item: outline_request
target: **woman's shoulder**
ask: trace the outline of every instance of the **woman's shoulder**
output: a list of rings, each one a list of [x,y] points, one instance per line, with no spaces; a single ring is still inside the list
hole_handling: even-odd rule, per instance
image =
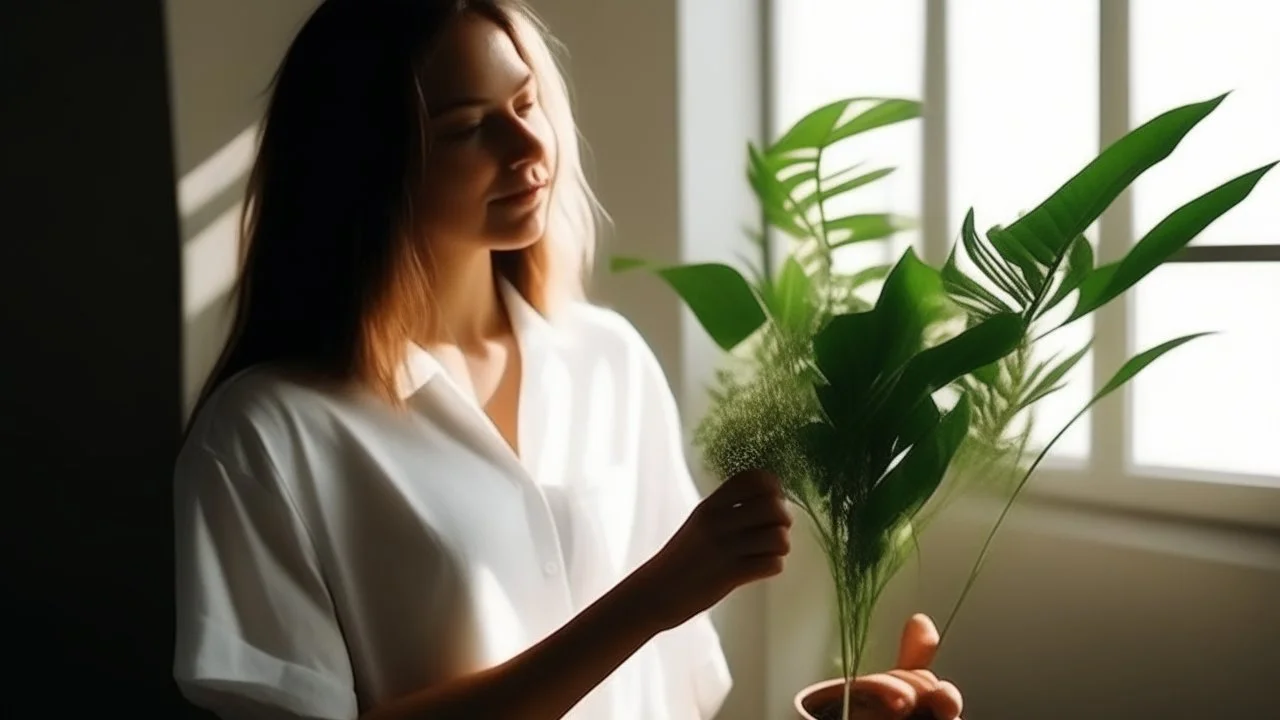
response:
[[[255,366],[239,372],[221,383],[196,410],[189,423],[182,453],[193,451],[208,452],[237,465],[252,465],[252,455],[271,454],[289,445],[302,429],[315,425],[314,418],[329,411],[342,392],[339,388],[270,366]]]
[[[586,301],[577,301],[570,304],[565,308],[563,324],[578,336],[588,340],[611,342],[630,345],[645,345],[644,339],[632,321],[620,312],[608,306]]]
[[[642,333],[630,319],[616,309],[603,305],[580,301],[567,308],[562,326],[574,343],[595,359],[606,358],[644,372],[650,372],[658,368],[656,354]]]

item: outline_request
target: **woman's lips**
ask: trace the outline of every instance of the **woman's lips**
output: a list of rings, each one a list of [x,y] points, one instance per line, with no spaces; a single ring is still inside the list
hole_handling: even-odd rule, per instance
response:
[[[542,184],[529,187],[523,190],[500,196],[492,201],[496,204],[511,207],[519,207],[533,204],[540,199],[546,186]]]

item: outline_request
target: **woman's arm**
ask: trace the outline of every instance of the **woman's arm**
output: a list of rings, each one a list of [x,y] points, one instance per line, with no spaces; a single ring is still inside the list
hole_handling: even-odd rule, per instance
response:
[[[441,683],[391,702],[362,715],[362,720],[441,720],[518,717],[533,720],[560,718],[662,629],[646,610],[638,578],[633,574],[554,633],[516,657],[496,667]]]
[[[434,685],[364,713],[361,720],[463,720],[518,717],[524,720],[555,720],[564,716],[573,706],[658,633],[677,626],[714,605],[736,587],[781,572],[783,556],[789,551],[788,532],[790,522],[776,478],[762,473],[744,473],[728,480],[698,505],[674,536],[656,555],[560,629],[516,657],[496,667]]]

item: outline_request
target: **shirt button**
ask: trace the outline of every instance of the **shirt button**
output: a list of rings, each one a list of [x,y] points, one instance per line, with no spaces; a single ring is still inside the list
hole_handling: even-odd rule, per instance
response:
[[[553,576],[557,574],[559,570],[559,565],[555,562],[548,561],[543,566],[544,573],[548,576]]]

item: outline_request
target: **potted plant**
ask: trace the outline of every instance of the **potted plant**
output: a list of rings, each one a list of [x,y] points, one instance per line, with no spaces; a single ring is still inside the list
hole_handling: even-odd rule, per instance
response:
[[[961,490],[994,484],[1008,495],[1005,513],[1049,449],[1027,462],[1028,418],[1036,403],[1055,391],[1085,350],[1053,362],[1033,363],[1035,345],[1048,333],[1089,314],[1126,291],[1248,194],[1271,164],[1242,175],[1185,204],[1159,223],[1119,261],[1097,266],[1084,232],[1137,176],[1167,157],[1186,134],[1221,103],[1225,96],[1168,111],[1123,136],[1043,202],[1008,226],[977,233],[972,210],[966,217],[957,243],[942,268],[931,267],[908,248],[893,265],[839,273],[832,262],[841,247],[888,238],[910,222],[885,213],[832,216],[833,201],[888,176],[892,169],[828,168],[827,150],[850,137],[919,117],[919,103],[899,98],[850,98],[815,109],[767,146],[748,145],[748,175],[767,227],[751,236],[760,258],[743,272],[720,262],[658,267],[634,258],[613,258],[614,271],[648,267],[672,287],[724,353],[726,362],[717,372],[711,405],[696,427],[694,440],[708,469],[721,478],[752,467],[771,471],[781,479],[788,499],[806,516],[827,559],[838,612],[842,676],[804,689],[796,697],[797,713],[808,720],[851,719],[850,681],[859,671],[873,611],[884,587],[917,548],[917,536],[944,505],[940,486]],[[1188,335],[1145,350],[1125,363],[1081,411],[1124,384],[1161,355],[1195,337]],[[780,269],[771,269],[770,229],[790,239]],[[977,576],[1002,512],[973,568],[956,610]],[[1058,319],[1052,311],[1071,301],[1070,311]]]

